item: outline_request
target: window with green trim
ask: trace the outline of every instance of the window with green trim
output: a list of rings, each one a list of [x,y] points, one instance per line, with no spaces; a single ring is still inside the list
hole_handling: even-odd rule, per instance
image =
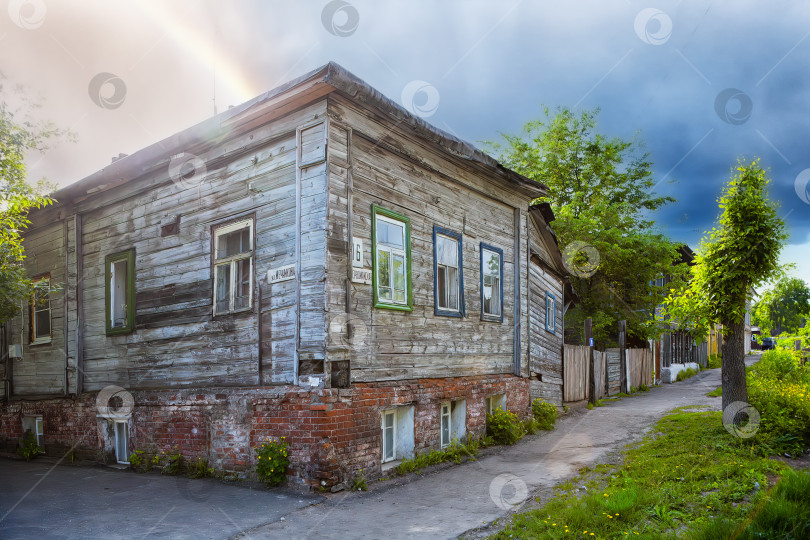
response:
[[[128,333],[134,330],[135,316],[135,250],[131,250],[110,255],[105,258],[105,318],[106,334],[111,335]]]
[[[411,311],[413,305],[411,283],[410,221],[407,217],[372,204],[372,250],[374,307]]]

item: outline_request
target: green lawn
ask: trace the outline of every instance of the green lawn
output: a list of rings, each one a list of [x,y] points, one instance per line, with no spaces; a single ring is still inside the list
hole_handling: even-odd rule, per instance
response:
[[[740,538],[810,538],[810,473],[793,473],[787,465],[761,456],[751,442],[732,437],[722,426],[720,412],[688,412],[677,410],[662,419],[642,442],[629,448],[620,466],[603,465],[591,470],[583,470],[579,477],[557,488],[555,494],[542,508],[517,515],[506,528],[493,537],[498,539],[519,538],[713,538],[731,538],[740,533]],[[772,486],[781,477],[782,481]]]

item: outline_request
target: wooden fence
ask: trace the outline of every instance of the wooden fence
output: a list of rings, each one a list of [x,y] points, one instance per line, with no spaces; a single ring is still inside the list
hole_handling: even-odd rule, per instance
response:
[[[586,346],[571,345],[565,344],[563,357],[564,363],[563,369],[564,375],[564,401],[579,401],[587,398],[590,380],[589,373],[589,357],[590,347]]]
[[[626,350],[627,358],[627,367],[628,385],[632,387],[638,387],[643,384],[649,386],[653,385],[653,355],[651,350],[644,348],[631,349]]]
[[[600,399],[606,395],[607,369],[607,353],[594,350],[593,354],[594,360],[594,369],[596,385],[595,388],[595,398],[596,400]]]

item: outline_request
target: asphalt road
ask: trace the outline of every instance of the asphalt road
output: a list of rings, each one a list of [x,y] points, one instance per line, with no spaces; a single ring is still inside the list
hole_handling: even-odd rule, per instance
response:
[[[533,496],[550,493],[553,486],[577,474],[578,469],[602,462],[626,444],[640,439],[653,423],[675,407],[694,405],[719,409],[721,398],[705,397],[720,384],[720,369],[705,372],[683,382],[657,388],[590,410],[578,407],[558,420],[556,430],[527,437],[513,447],[501,448],[474,461],[398,481],[372,484],[370,492],[343,492],[325,497],[286,490],[251,489],[210,480],[192,480],[149,474],[143,475],[101,467],[56,466],[40,461],[24,462],[0,458],[0,538],[7,540],[22,538],[285,538],[453,538],[509,514]]]

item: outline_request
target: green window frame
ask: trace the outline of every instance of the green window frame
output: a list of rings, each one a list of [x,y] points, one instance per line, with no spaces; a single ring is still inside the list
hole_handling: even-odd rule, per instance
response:
[[[374,307],[404,311],[412,311],[413,297],[411,274],[410,219],[398,213],[372,204],[372,282]]]
[[[132,332],[135,327],[135,249],[125,251],[105,256],[105,325],[106,335],[118,335]]]

